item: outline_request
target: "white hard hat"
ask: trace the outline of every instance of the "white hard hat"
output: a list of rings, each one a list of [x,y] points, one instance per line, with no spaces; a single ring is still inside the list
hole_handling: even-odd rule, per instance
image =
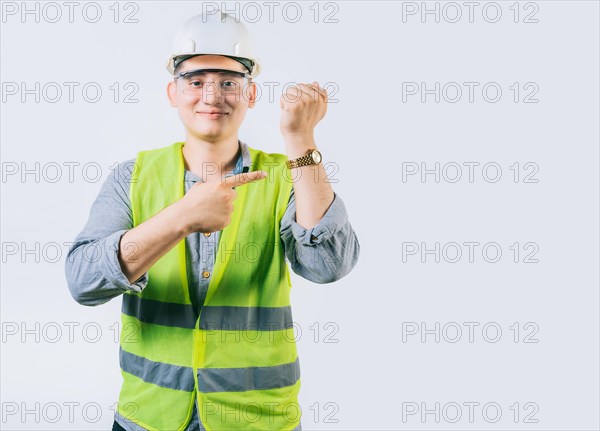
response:
[[[205,55],[209,54],[226,56],[238,61],[248,68],[250,75],[254,78],[261,72],[260,61],[255,55],[252,42],[246,27],[233,16],[219,11],[195,16],[188,20],[179,31],[175,37],[172,50],[167,63],[167,70],[173,75],[177,64],[186,59],[198,55]]]

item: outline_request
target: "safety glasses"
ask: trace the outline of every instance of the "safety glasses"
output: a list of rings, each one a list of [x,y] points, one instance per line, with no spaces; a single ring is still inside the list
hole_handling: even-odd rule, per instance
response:
[[[174,77],[175,81],[179,80],[183,93],[189,95],[197,95],[210,94],[215,86],[209,84],[217,84],[220,91],[226,94],[239,94],[243,88],[246,80],[252,78],[249,74],[242,72],[224,69],[197,69],[178,73]]]

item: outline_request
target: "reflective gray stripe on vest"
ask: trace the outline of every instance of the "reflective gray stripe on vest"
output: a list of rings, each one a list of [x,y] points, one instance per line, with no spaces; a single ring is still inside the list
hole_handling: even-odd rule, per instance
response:
[[[290,386],[296,383],[300,377],[300,370],[298,357],[294,362],[275,366],[265,367],[229,368],[203,368],[198,370],[198,384],[200,392],[235,392],[257,390],[271,389]]]
[[[200,328],[207,330],[256,330],[267,331],[288,329],[293,327],[291,306],[275,307],[251,307],[229,306],[203,306],[200,322]]]
[[[191,304],[185,304],[171,303],[148,299],[145,299],[133,294],[123,294],[122,312],[127,315],[134,317],[143,322],[166,326],[190,329],[195,328],[197,317],[195,310]]]
[[[194,392],[194,380],[193,369],[189,367],[178,366],[165,363],[152,361],[124,350],[120,346],[120,365],[123,371],[127,372],[147,382],[166,388],[191,392]]]

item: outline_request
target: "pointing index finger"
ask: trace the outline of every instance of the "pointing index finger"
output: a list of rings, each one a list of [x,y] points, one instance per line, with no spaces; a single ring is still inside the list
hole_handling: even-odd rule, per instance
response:
[[[231,187],[235,187],[243,185],[248,183],[258,181],[268,176],[267,172],[263,171],[251,171],[253,172],[242,173],[233,175],[228,177],[223,181],[227,186]]]

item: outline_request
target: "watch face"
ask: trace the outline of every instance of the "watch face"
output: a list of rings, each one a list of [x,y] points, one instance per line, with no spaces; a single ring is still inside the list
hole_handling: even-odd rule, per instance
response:
[[[312,153],[312,157],[315,162],[317,164],[321,162],[322,158],[321,154],[318,150],[314,150]]]

